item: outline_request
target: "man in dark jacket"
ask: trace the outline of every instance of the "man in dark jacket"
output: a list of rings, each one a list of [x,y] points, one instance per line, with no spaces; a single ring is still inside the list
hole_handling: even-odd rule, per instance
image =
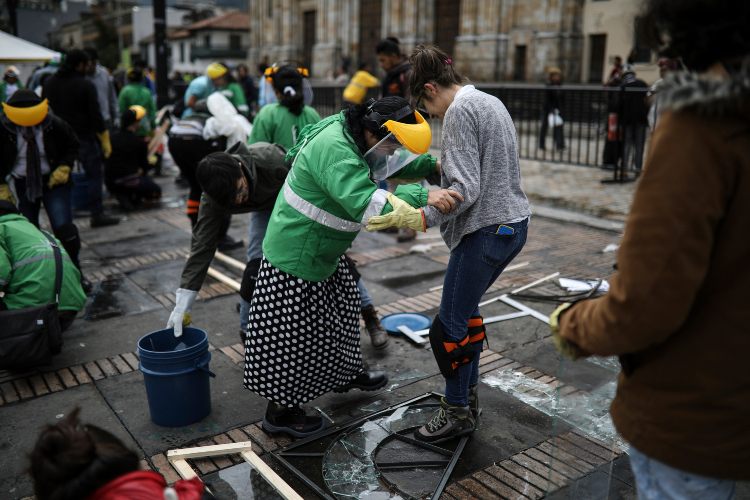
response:
[[[623,102],[621,124],[624,131],[625,144],[624,145],[623,168],[627,168],[630,162],[631,153],[634,153],[633,163],[635,172],[641,172],[646,129],[648,123],[648,107],[646,103],[646,92],[630,91],[626,90],[623,95]],[[632,65],[627,64],[622,67],[623,80],[620,87],[625,89],[638,88],[648,89],[648,85],[643,80],[637,79]]]
[[[87,64],[94,64],[83,51],[73,50],[68,53],[64,66],[44,82],[42,97],[47,99],[54,113],[68,123],[76,134],[80,142],[78,158],[86,173],[88,184],[92,228],[119,223],[119,218],[108,217],[103,214],[102,195],[102,152],[105,158],[111,154],[109,131],[103,119],[99,106],[97,90],[93,83],[85,78]]]
[[[109,191],[116,196],[122,209],[127,212],[132,211],[144,199],[153,200],[161,197],[161,188],[150,178],[144,175],[150,167],[148,160],[148,145],[136,135],[140,125],[140,115],[145,116],[146,112],[141,106],[134,106],[122,113],[121,120],[122,130],[112,137],[112,155],[106,160],[105,177],[105,183]]]
[[[4,106],[4,114],[0,115],[0,200],[16,202],[7,180],[13,178],[20,213],[39,228],[39,210],[43,202],[55,236],[62,242],[72,261],[80,269],[78,258],[80,243],[77,227],[73,223],[71,204],[71,191],[73,184],[70,171],[78,153],[79,144],[75,134],[69,125],[48,111],[47,100],[43,101],[31,90],[23,89],[16,92]],[[85,291],[90,290],[92,284],[81,275],[81,283]]]
[[[378,43],[376,47],[377,59],[381,68],[386,71],[386,75],[382,82],[381,97],[393,95],[402,97],[408,100],[410,96],[409,85],[409,80],[411,73],[411,68],[407,57],[401,53],[398,39],[390,37]]]

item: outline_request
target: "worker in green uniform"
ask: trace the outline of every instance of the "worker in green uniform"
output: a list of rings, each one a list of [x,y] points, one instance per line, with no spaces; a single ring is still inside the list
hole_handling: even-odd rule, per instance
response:
[[[146,111],[146,115],[141,120],[141,125],[135,135],[142,137],[147,136],[151,130],[155,127],[155,119],[156,109],[153,97],[150,91],[140,83],[143,77],[142,72],[130,67],[127,72],[127,76],[129,84],[122,89],[118,97],[118,108],[121,115],[135,105],[143,107]]]
[[[227,98],[243,116],[247,116],[249,112],[249,107],[247,103],[243,87],[237,82],[227,68],[223,63],[212,63],[207,69],[207,73],[211,78],[216,90]]]

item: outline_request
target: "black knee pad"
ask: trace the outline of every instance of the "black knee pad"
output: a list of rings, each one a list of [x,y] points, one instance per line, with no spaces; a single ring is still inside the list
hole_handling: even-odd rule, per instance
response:
[[[59,240],[66,251],[72,258],[78,255],[80,251],[81,245],[80,239],[77,227],[73,223],[61,225],[54,233],[55,237]]]
[[[476,352],[470,341],[468,332],[462,340],[455,342],[445,339],[445,335],[442,323],[438,314],[432,323],[429,334],[431,347],[437,363],[442,375],[446,378],[456,378],[459,366],[464,363],[468,363],[476,356]]]
[[[252,297],[256,286],[258,273],[261,265],[261,260],[260,258],[254,259],[248,262],[244,271],[241,287],[239,292],[242,299],[249,303],[252,301]]]

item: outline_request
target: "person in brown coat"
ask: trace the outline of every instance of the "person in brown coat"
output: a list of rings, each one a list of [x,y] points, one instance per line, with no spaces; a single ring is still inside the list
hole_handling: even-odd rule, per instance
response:
[[[750,35],[750,3],[725,0],[649,0],[642,22],[657,44],[667,39],[666,57],[680,57],[688,68],[701,74],[676,73],[662,86],[665,111],[651,141],[646,169],[637,188],[618,255],[619,272],[612,278],[608,295],[561,306],[551,317],[552,332],[560,352],[573,358],[589,355],[619,355],[623,367],[610,413],[618,431],[631,445],[629,453],[641,499],[733,499],[736,480],[750,480],[750,307],[746,293],[750,278]]]

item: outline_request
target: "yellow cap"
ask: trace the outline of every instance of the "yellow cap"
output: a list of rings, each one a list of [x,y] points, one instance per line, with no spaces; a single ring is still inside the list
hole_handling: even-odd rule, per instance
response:
[[[388,121],[382,125],[393,134],[399,142],[411,152],[417,154],[422,154],[427,153],[430,147],[432,139],[431,129],[426,121],[418,111],[414,111],[417,123],[415,124],[407,124],[391,120]]]
[[[140,120],[142,118],[146,115],[146,111],[144,107],[139,105],[133,105],[128,108],[136,113],[136,120]]]
[[[6,103],[2,103],[6,115],[10,121],[19,126],[26,126],[28,127],[37,125],[42,122],[47,115],[48,111],[48,102],[46,98],[40,103],[30,107],[15,107],[11,106]]]
[[[218,78],[224,75],[227,71],[226,67],[218,63],[214,62],[209,65],[206,70],[206,74],[212,79]]]

